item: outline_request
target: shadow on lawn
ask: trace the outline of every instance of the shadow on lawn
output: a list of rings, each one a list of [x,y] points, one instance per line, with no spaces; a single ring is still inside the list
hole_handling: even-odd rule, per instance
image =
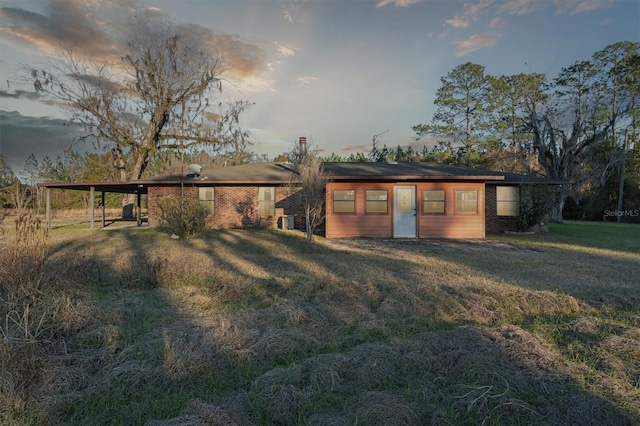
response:
[[[537,342],[536,337],[515,326],[484,328],[481,323],[459,327],[463,321],[445,313],[453,300],[442,287],[446,282],[425,282],[432,279],[415,260],[376,251],[358,252],[338,250],[320,244],[309,247],[299,235],[267,230],[211,231],[201,238],[174,241],[160,231],[125,231],[96,233],[81,239],[58,242],[52,261],[68,269],[78,291],[87,294],[91,317],[67,339],[68,357],[59,367],[64,374],[52,413],[52,423],[137,424],[172,419],[165,424],[208,424],[225,421],[231,424],[418,424],[444,423],[475,424],[485,422],[537,424],[634,424],[626,410],[599,396],[583,390],[560,370],[557,354]],[[450,305],[454,313],[461,307]]]

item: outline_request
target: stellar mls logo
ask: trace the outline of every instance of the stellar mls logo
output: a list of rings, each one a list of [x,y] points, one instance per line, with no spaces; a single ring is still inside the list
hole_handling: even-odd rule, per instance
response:
[[[636,209],[634,210],[606,210],[604,211],[605,215],[605,217],[636,217],[640,216],[640,210]]]

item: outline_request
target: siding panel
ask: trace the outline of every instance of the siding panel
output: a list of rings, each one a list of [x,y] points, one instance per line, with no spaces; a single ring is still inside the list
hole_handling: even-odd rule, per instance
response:
[[[421,238],[485,238],[485,224],[484,183],[447,182],[403,182],[399,185],[416,185],[417,197],[417,236]],[[341,182],[328,184],[326,203],[327,208],[326,223],[326,237],[331,238],[354,237],[358,236],[384,238],[389,238],[393,236],[393,183],[359,182],[348,183]],[[365,214],[365,192],[369,189],[384,189],[388,191],[388,214],[384,215]],[[445,191],[445,214],[422,214],[422,190],[441,189]],[[476,214],[455,214],[455,190],[473,190],[478,191],[478,205]],[[333,213],[333,193],[335,189],[342,190],[355,189],[355,214],[339,214]]]
[[[417,184],[418,195],[419,215],[418,236],[422,238],[485,238],[485,228],[484,183],[466,183],[462,182],[448,183],[443,183],[430,182]],[[440,189],[445,191],[445,214],[424,214],[422,210],[422,191]],[[461,214],[455,212],[456,190],[474,190],[478,192],[477,214]]]
[[[326,236],[329,238],[339,238],[363,236],[381,238],[387,238],[392,237],[393,185],[384,183],[347,183],[342,182],[338,183],[330,183],[327,188],[326,201]],[[384,214],[368,214],[365,212],[366,202],[366,190],[386,190],[388,194],[388,213]],[[351,189],[355,190],[355,213],[333,213],[333,190],[349,190]]]

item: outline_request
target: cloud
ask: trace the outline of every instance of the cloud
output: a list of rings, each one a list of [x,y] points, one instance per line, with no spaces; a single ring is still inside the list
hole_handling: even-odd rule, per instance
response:
[[[502,27],[504,23],[502,19],[500,18],[495,18],[489,23],[488,27],[491,29],[497,29]]]
[[[449,19],[445,21],[445,23],[450,25],[455,28],[465,28],[469,26],[469,24],[468,20],[458,17],[454,17],[456,18]]]
[[[108,58],[115,61],[119,60],[118,39],[127,29],[123,24],[125,16],[131,16],[135,9],[128,0],[95,1],[91,0],[53,0],[45,2],[44,10],[39,12],[13,7],[0,7],[0,41],[11,42],[29,46],[55,57],[63,45],[76,53],[97,60]],[[224,77],[232,82],[249,84],[253,88],[261,87],[268,89],[270,83],[261,80],[269,70],[265,70],[266,53],[260,46],[244,41],[239,36],[224,34],[215,34],[210,29],[192,24],[181,24],[174,27],[187,35],[200,37],[205,47],[211,50],[213,54],[223,57],[225,69]],[[164,18],[161,9],[151,7],[139,13],[147,13],[152,20]],[[279,53],[286,56],[295,53],[289,46],[281,46]],[[111,20],[102,20],[111,15],[117,16]]]
[[[579,13],[586,13],[591,12],[597,10],[609,8],[613,5],[613,0],[587,0],[579,3],[573,8],[569,14],[572,15]]]
[[[283,18],[290,23],[293,23],[293,17],[289,9],[285,9],[283,12]]]
[[[383,7],[392,4],[396,6],[397,7],[408,7],[421,1],[422,0],[380,0],[376,5],[377,8]]]
[[[369,145],[365,145],[362,144],[358,145],[349,145],[345,146],[340,150],[343,152],[361,152],[365,153],[370,151],[371,150],[371,146]]]
[[[553,0],[553,2],[557,8],[556,13],[559,14],[567,14],[572,15],[580,13],[585,13],[592,12],[597,10],[610,8],[614,4],[614,0]]]
[[[479,18],[480,13],[487,8],[493,4],[494,0],[482,0],[477,3],[464,3],[464,13],[461,15],[457,15],[453,18],[445,21],[445,24],[451,25],[455,28],[465,28],[469,26],[471,22],[476,22]]]
[[[222,121],[223,116],[219,113],[211,112],[207,111],[204,113],[204,117],[208,120],[214,122],[218,122]]]
[[[483,48],[495,46],[497,40],[495,35],[491,35],[486,34],[484,35],[474,35],[463,41],[456,42],[458,49],[456,53],[458,57],[464,56],[470,53]]]
[[[290,24],[294,24],[304,20],[305,15],[303,10],[300,5],[300,0],[287,0],[282,2],[282,19]]]
[[[512,15],[522,15],[534,12],[541,9],[545,7],[547,2],[538,0],[508,0],[501,4],[499,8],[499,13],[506,13]]]
[[[296,50],[294,47],[286,45],[281,44],[277,42],[273,42],[276,49],[276,52],[279,56],[283,56],[288,57],[293,56],[296,54]]]
[[[113,42],[104,30],[104,23],[100,20],[95,12],[88,7],[86,3],[80,0],[55,0],[45,3],[46,9],[44,13],[39,13],[13,7],[0,7],[0,35],[3,39],[31,46],[45,52],[51,52],[58,49],[62,45],[69,46],[82,52],[91,52],[92,55],[105,56],[113,52]]]
[[[316,81],[320,81],[318,77],[310,76],[301,76],[296,79],[296,80],[302,84],[306,85]]]
[[[0,90],[0,98],[19,99],[23,100],[36,101],[48,105],[56,106],[60,106],[60,102],[58,100],[49,98],[36,91],[28,91],[18,89],[20,90]]]
[[[29,100],[38,100],[42,98],[41,94],[35,91],[30,91],[20,90],[10,91],[0,90],[0,98],[26,99]]]
[[[24,166],[27,157],[33,153],[39,160],[47,156],[52,159],[63,154],[64,150],[77,143],[77,138],[85,134],[79,126],[71,125],[65,120],[48,117],[42,117],[24,116],[16,111],[0,111],[0,153],[4,156],[14,172],[18,173]],[[92,149],[90,142],[87,143],[79,143],[78,150]]]
[[[212,50],[218,53],[224,60],[226,70],[224,74],[233,79],[242,80],[253,77],[261,71],[264,65],[266,58],[266,53],[261,47],[242,41],[239,37],[231,35],[217,35],[209,32],[205,36],[206,42]]]

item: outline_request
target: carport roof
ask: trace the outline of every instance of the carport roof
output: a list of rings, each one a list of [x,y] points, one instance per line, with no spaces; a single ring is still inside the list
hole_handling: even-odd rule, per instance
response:
[[[567,182],[549,180],[541,177],[534,178],[525,175],[418,162],[401,162],[341,163],[325,162],[324,170],[332,181],[445,181],[449,180],[462,181],[477,181],[514,184],[530,182],[535,183],[562,184]],[[88,191],[92,187],[98,191],[118,193],[135,193],[146,194],[150,186],[185,184],[203,186],[209,184],[236,184],[271,185],[289,183],[294,172],[293,166],[288,163],[253,163],[249,164],[206,170],[198,177],[190,176],[172,175],[126,182],[90,182],[68,183],[53,182],[38,184],[42,187],[49,188],[80,190]]]
[[[102,182],[53,182],[39,183],[38,186],[46,188],[70,190],[78,190],[89,191],[92,187],[97,191],[108,192],[113,193],[134,194],[138,193],[146,195],[148,186],[141,182]]]

